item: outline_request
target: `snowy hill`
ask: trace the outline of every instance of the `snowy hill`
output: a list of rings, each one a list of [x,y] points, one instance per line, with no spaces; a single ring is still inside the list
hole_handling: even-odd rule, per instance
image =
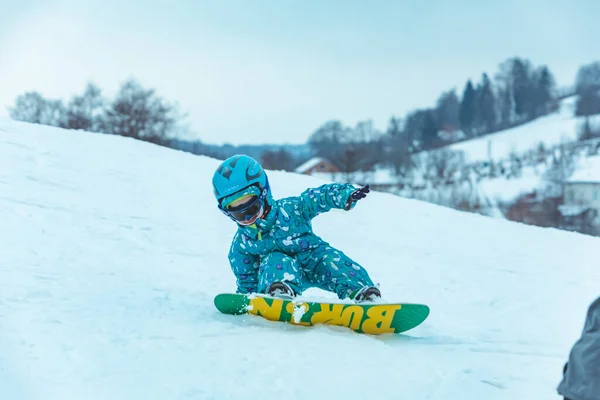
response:
[[[449,149],[465,152],[465,161],[470,162],[488,161],[492,159],[496,161],[508,160],[512,151],[519,155],[535,149],[541,143],[549,147],[576,140],[579,127],[584,118],[575,117],[575,107],[577,96],[570,96],[560,102],[558,111],[514,128],[504,130],[497,133],[451,145]]]
[[[567,177],[572,173],[584,168],[590,158],[594,157],[600,144],[600,138],[591,138],[583,142],[578,138],[586,118],[575,116],[575,108],[578,96],[571,96],[562,100],[556,112],[516,127],[426,152],[419,153],[416,158],[416,168],[412,171],[407,186],[396,192],[404,197],[424,200],[454,208],[462,207],[466,204],[476,204],[478,211],[490,216],[506,218],[500,208],[508,209],[520,196],[536,194],[540,200],[547,196],[555,196],[561,185],[555,178],[559,172]],[[600,128],[600,116],[594,116],[589,119],[592,129]]]
[[[216,293],[235,290],[226,255],[235,226],[219,212],[212,197],[210,179],[219,162],[125,138],[71,131],[0,120],[0,399],[239,399],[243,398],[322,399],[552,399],[570,347],[580,334],[586,309],[600,287],[600,239],[506,222],[374,192],[351,212],[333,211],[313,220],[317,233],[364,265],[380,286],[387,300],[427,303],[432,309],[427,322],[404,335],[372,337],[333,327],[304,328],[273,323],[252,316],[236,317],[219,314],[211,304]],[[275,197],[293,195],[322,181],[301,175],[273,172],[269,175]],[[330,296],[314,289],[305,296]]]

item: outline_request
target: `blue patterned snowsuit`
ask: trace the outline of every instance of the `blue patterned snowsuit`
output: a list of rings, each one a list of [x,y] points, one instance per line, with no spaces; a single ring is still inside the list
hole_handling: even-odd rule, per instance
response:
[[[316,216],[333,208],[343,209],[352,192],[357,189],[351,185],[334,183],[307,190],[297,197],[290,197],[273,201],[272,208],[265,218],[257,220],[255,224],[249,227],[240,226],[233,240],[229,255],[230,264],[237,279],[237,293],[264,293],[274,281],[284,281],[299,294],[308,287],[315,287],[336,293],[342,300],[355,290],[373,284],[366,270],[358,264],[313,233],[311,221]]]

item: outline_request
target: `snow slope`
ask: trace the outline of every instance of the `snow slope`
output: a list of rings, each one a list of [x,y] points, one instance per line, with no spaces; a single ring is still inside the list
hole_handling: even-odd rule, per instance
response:
[[[519,155],[536,149],[541,142],[547,147],[558,145],[563,142],[568,142],[576,140],[579,126],[584,119],[574,116],[575,105],[577,97],[573,96],[562,100],[557,112],[534,120],[523,125],[479,138],[455,144],[448,147],[452,150],[463,151],[467,162],[476,162],[493,160],[497,161],[508,160],[513,151]]]
[[[580,333],[588,304],[599,294],[600,239],[506,222],[375,192],[349,213],[337,210],[316,218],[313,225],[319,234],[366,266],[388,300],[427,303],[432,311],[427,322],[404,335],[372,337],[333,327],[304,328],[269,322],[256,317],[220,315],[212,305],[214,294],[235,289],[226,256],[235,226],[216,209],[209,181],[218,162],[125,138],[71,131],[0,120],[0,399],[239,399],[244,398],[339,399],[553,399],[569,349]],[[275,171],[269,175],[276,197],[296,194],[321,180]],[[306,292],[306,296],[331,297],[316,289]]]
[[[592,156],[594,157],[589,157],[581,162],[574,174],[569,178],[569,182],[590,183],[600,183],[600,156]]]

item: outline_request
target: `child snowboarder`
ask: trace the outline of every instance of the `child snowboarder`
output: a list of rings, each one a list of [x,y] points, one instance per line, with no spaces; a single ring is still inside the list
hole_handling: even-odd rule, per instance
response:
[[[339,299],[349,298],[356,302],[371,301],[381,297],[379,289],[374,285],[365,269],[313,233],[311,221],[316,216],[333,208],[350,210],[370,191],[368,186],[358,189],[349,184],[332,183],[304,191],[300,196],[273,200],[267,176],[260,164],[253,158],[243,155],[236,155],[222,162],[215,172],[212,180],[214,192],[220,210],[238,224],[238,229],[233,239],[229,254],[230,265],[237,280],[237,293],[263,293],[280,297],[293,297],[301,294],[304,289],[314,287],[336,293]]]

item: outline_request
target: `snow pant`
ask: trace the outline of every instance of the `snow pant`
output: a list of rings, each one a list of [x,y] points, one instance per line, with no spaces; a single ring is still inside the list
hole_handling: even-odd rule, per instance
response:
[[[299,295],[307,288],[314,287],[336,293],[339,299],[343,299],[356,290],[366,286],[373,286],[373,283],[366,270],[339,250],[333,248],[326,243],[306,252],[291,256],[282,252],[272,252],[261,258],[258,280],[258,292],[265,293],[271,284],[277,281],[282,281],[286,283]]]

